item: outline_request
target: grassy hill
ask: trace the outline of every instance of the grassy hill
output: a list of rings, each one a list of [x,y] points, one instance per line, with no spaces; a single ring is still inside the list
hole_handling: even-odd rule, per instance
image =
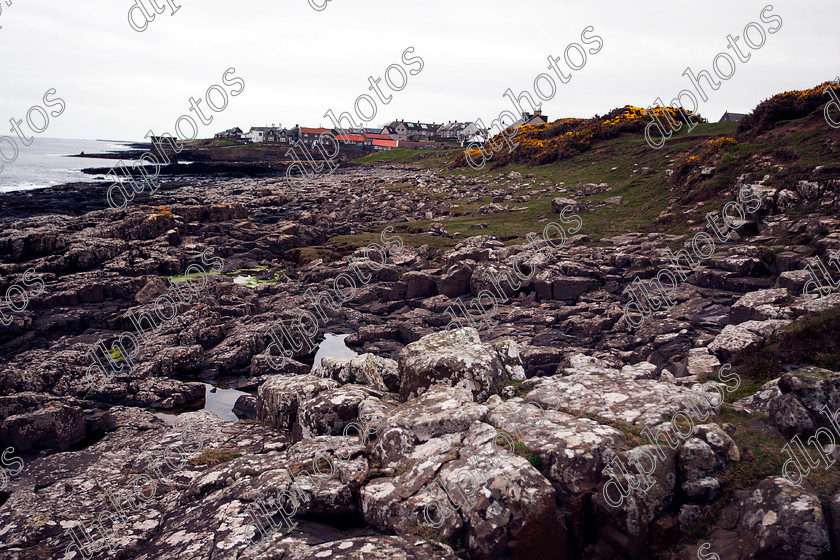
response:
[[[719,210],[732,199],[737,178],[746,174],[752,183],[765,179],[765,185],[793,189],[800,180],[823,180],[840,177],[840,131],[830,127],[823,117],[823,108],[829,97],[821,92],[827,83],[808,90],[782,93],[759,104],[748,119],[739,123],[700,123],[687,133],[685,124],[659,151],[647,145],[642,131],[649,120],[639,121],[639,113],[619,108],[605,116],[587,120],[575,119],[575,127],[569,130],[569,119],[546,125],[524,128],[513,141],[522,144],[510,154],[505,146],[481,171],[465,165],[463,150],[426,151],[396,150],[374,154],[354,161],[367,164],[398,163],[436,169],[445,176],[489,179],[496,189],[520,183],[512,196],[530,195],[528,202],[510,203],[510,210],[527,208],[523,211],[484,215],[472,215],[477,208],[493,201],[489,193],[478,202],[462,204],[448,218],[439,220],[450,233],[459,232],[465,237],[486,232],[510,243],[523,242],[525,234],[538,228],[541,220],[552,219],[551,199],[577,192],[585,183],[608,183],[612,190],[586,198],[594,201],[620,195],[627,204],[602,206],[592,213],[581,212],[587,231],[596,243],[598,238],[632,231],[682,234],[702,224],[705,213]],[[593,133],[593,140],[572,154],[562,138],[582,129]],[[423,235],[416,243],[427,242],[443,247],[455,245],[456,241]],[[418,222],[397,227],[406,233],[427,231],[430,222]],[[606,132],[597,130],[627,114],[637,117]],[[524,180],[511,181],[506,178],[512,170],[522,173]],[[470,230],[471,224],[486,223],[488,230]],[[548,164],[534,164],[545,159],[555,159]],[[703,174],[704,169],[715,167],[712,173]],[[567,192],[557,192],[560,184]],[[395,188],[413,188],[402,184]],[[534,191],[549,188],[535,195]]]

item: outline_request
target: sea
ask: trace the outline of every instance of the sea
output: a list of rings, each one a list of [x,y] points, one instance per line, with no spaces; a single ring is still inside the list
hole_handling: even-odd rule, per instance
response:
[[[24,190],[39,189],[62,184],[72,183],[106,181],[104,175],[89,175],[81,172],[82,168],[105,167],[110,168],[117,164],[118,160],[80,157],[65,157],[79,154],[80,152],[91,153],[116,152],[131,149],[131,142],[99,140],[80,140],[35,137],[30,146],[24,146],[18,141],[18,156],[12,163],[0,163],[4,167],[0,174],[0,193]],[[10,154],[9,142],[2,142],[0,146],[6,159]]]

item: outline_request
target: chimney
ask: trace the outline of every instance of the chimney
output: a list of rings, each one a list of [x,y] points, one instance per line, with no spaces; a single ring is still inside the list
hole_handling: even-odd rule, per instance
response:
[[[540,110],[535,110],[534,113],[535,116],[542,116],[542,111]]]

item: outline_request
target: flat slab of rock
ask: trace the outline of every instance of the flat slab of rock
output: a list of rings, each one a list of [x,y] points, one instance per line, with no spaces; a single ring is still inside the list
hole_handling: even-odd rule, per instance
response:
[[[687,370],[690,375],[697,379],[704,375],[717,372],[722,363],[706,348],[693,348],[689,349],[687,365]]]
[[[399,387],[399,378],[396,361],[367,353],[351,358],[338,358],[324,357],[319,365],[313,369],[312,374],[318,377],[329,378],[344,383],[354,383],[366,385],[383,392],[398,391]]]
[[[610,450],[625,446],[624,436],[620,431],[587,418],[579,418],[565,413],[549,410],[543,412],[533,404],[528,404],[520,398],[512,399],[502,403],[498,397],[493,397],[487,404],[492,406],[494,399],[496,405],[487,416],[486,421],[498,429],[513,435],[530,450],[540,455],[547,477],[561,490],[558,499],[568,500],[597,486],[602,476],[601,472],[605,465],[605,454],[610,455]]]
[[[654,425],[671,418],[676,412],[688,410],[690,406],[695,406],[704,412],[713,410],[709,400],[715,403],[719,398],[718,393],[711,393],[708,400],[690,389],[650,379],[631,379],[614,370],[605,370],[601,373],[576,374],[563,377],[556,376],[543,379],[536,383],[534,392],[540,395],[536,397],[526,398],[545,406],[575,410],[597,415],[608,420],[615,420],[641,426]]]
[[[786,302],[791,293],[785,288],[778,288],[774,289],[760,290],[743,295],[730,309],[730,323],[738,324],[748,321],[762,321],[768,319],[793,319],[791,310],[779,304]]]
[[[20,451],[28,451],[34,449],[47,449],[64,450],[83,439],[86,433],[84,416],[81,408],[74,406],[68,406],[62,403],[49,403],[45,408],[21,414],[11,415],[4,419],[0,425],[0,440],[3,446],[10,445]]]
[[[780,329],[790,323],[790,320],[771,320],[761,321],[747,321],[738,325],[726,325],[723,330],[708,347],[710,351],[714,353],[722,359],[727,361],[737,353],[756,347],[768,336],[774,331]]]

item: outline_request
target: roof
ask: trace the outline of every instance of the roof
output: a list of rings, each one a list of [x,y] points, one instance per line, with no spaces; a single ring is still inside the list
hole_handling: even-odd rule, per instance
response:
[[[386,126],[391,130],[402,124],[410,131],[415,132],[435,132],[439,129],[441,125],[430,123],[411,122],[403,121],[394,121]]]
[[[439,132],[450,131],[461,131],[465,129],[473,123],[470,122],[454,122],[443,125],[439,128]]]
[[[405,122],[405,125],[408,130],[412,131],[435,132],[439,129],[440,125],[434,124],[415,122]]]
[[[378,128],[345,128],[340,129],[341,133],[362,134],[368,135],[373,134],[380,134],[384,128]],[[335,129],[333,130],[339,131],[339,129]]]
[[[312,128],[300,127],[300,134],[321,134],[331,132],[330,129],[320,128]]]
[[[376,139],[383,140],[388,140],[388,141],[392,140],[391,136],[388,134],[375,133],[375,134],[370,133],[366,133],[365,136],[369,139],[378,140]]]
[[[525,113],[521,118],[507,128],[524,126],[528,124],[532,124],[536,121],[539,121],[544,124],[548,122],[547,116],[543,115],[533,115]]]
[[[338,140],[348,142],[348,141],[353,142],[363,142],[368,139],[363,135],[357,134],[341,134],[336,137]]]
[[[394,140],[374,139],[373,144],[374,146],[391,147],[398,147],[398,142]]]
[[[726,120],[733,121],[739,121],[743,119],[747,114],[735,113],[726,111],[719,122],[722,122]]]

